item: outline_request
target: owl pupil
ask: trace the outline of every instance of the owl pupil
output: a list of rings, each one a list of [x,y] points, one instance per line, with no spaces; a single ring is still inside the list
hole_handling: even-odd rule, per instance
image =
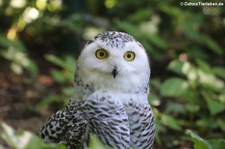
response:
[[[131,55],[129,54],[127,54],[127,58],[131,58]]]
[[[100,52],[100,56],[103,57],[105,55],[104,52]]]

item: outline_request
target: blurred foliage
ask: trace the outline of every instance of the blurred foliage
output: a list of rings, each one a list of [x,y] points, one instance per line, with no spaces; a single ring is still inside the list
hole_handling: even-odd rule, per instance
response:
[[[84,44],[84,41],[89,39],[102,31],[111,30],[123,31],[132,35],[143,44],[149,55],[151,63],[151,93],[149,97],[149,101],[153,107],[156,119],[156,139],[155,148],[193,148],[197,149],[208,148],[217,148],[221,149],[225,148],[224,142],[225,122],[224,116],[225,112],[225,67],[224,69],[225,47],[225,11],[224,6],[216,6],[212,7],[204,6],[180,6],[180,2],[174,0],[164,1],[152,1],[144,0],[140,1],[126,0],[122,1],[114,0],[79,0],[75,1],[69,0],[64,1],[58,0],[14,0],[6,1],[0,0],[0,58],[6,60],[13,73],[30,77],[35,80],[37,75],[48,74],[58,83],[59,95],[51,95],[44,97],[36,106],[38,110],[50,107],[52,102],[60,103],[62,98],[70,97],[73,90],[71,84],[75,67],[75,60]],[[208,2],[222,2],[215,0],[208,0]],[[93,144],[99,144],[94,141]],[[63,101],[65,105],[67,101]]]
[[[209,140],[211,141],[205,140],[193,132],[189,130],[187,130],[187,135],[188,133],[191,137],[194,143],[194,148],[197,149],[225,149],[225,140],[220,139],[216,140]]]
[[[5,123],[0,123],[0,128],[1,132],[0,135],[7,143],[11,148],[16,149],[38,149],[36,148],[43,149],[51,148],[58,149],[66,149],[66,147],[62,145],[52,144],[46,144],[39,139],[38,136],[37,136],[31,132],[27,131],[20,130],[16,131],[11,127]],[[0,145],[0,149],[1,147],[4,149],[3,146]]]
[[[69,56],[69,55],[64,58],[61,58],[51,54],[46,54],[45,57],[46,60],[52,63],[61,68],[61,70],[56,69],[52,69],[50,72],[51,75],[56,82],[62,84],[66,84],[67,82],[71,82],[71,80],[73,80],[76,61],[75,60],[72,56]],[[65,97],[57,95],[50,95],[46,97],[43,97],[43,100],[36,105],[36,109],[39,110],[40,110],[43,108],[48,108],[49,105],[53,103],[57,103],[60,104],[62,103],[62,99],[68,97],[72,96],[73,90],[72,84],[71,86],[66,86],[60,87],[60,90],[61,94],[67,96]],[[63,100],[63,105],[65,105],[69,102],[67,100]]]

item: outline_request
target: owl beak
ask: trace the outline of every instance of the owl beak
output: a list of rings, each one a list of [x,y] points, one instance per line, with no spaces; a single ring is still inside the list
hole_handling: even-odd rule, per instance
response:
[[[116,78],[117,73],[118,73],[117,67],[114,67],[113,71],[112,72],[113,77]]]

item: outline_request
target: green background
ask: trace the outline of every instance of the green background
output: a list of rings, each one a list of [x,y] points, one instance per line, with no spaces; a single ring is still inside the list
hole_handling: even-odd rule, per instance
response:
[[[142,0],[138,1],[132,0],[32,0],[0,0],[0,122],[1,126],[0,133],[0,148],[19,148],[19,139],[25,140],[24,134],[29,133],[31,137],[23,148],[65,148],[54,144],[47,145],[40,141],[36,135],[44,122],[52,113],[65,106],[72,93],[73,81],[76,60],[86,41],[103,31],[113,30],[126,32],[130,34],[143,44],[149,56],[151,64],[151,74],[149,102],[153,108],[156,120],[156,128],[155,149],[175,148],[190,149],[225,149],[224,137],[225,127],[225,83],[225,2],[221,0],[196,1],[183,1],[183,7],[179,1],[171,0]],[[94,136],[91,143],[91,148],[100,148],[101,145]],[[221,6],[202,6],[209,5],[216,2]]]

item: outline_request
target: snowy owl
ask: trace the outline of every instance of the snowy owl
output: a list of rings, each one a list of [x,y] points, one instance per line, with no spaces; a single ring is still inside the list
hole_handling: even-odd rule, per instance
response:
[[[88,145],[90,134],[95,134],[103,144],[110,146],[115,149],[128,149],[131,147],[135,149],[151,149],[153,145],[155,125],[153,112],[148,102],[147,98],[149,90],[150,68],[147,54],[143,46],[130,35],[129,34],[121,32],[110,31],[99,34],[91,40],[87,42],[78,59],[77,63],[77,67],[74,79],[74,92],[69,103],[64,109],[60,110],[51,116],[50,118],[44,125],[40,131],[40,137],[47,142],[65,143],[69,149],[84,149],[88,148]]]

